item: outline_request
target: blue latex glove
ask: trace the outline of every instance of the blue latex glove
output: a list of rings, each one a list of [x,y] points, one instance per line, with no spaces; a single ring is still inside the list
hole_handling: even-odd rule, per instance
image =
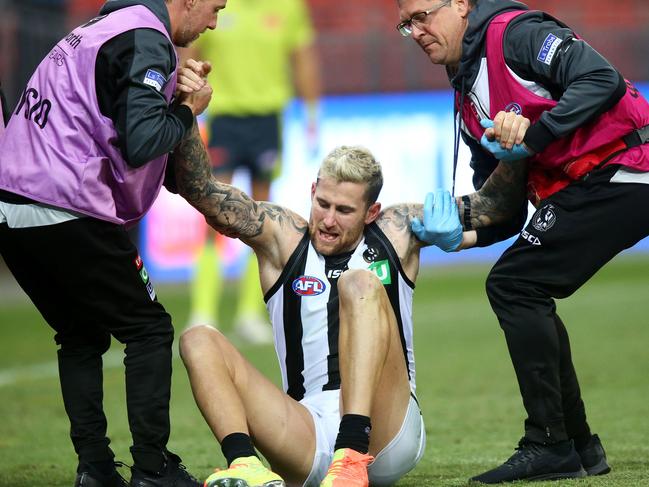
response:
[[[532,155],[523,144],[516,144],[510,149],[501,148],[500,142],[495,140],[489,141],[485,134],[483,134],[480,142],[483,147],[493,154],[496,159],[507,161],[513,161],[526,158]],[[483,119],[479,122],[483,128],[492,128],[494,125],[493,121],[489,119]]]
[[[428,244],[435,245],[446,252],[454,251],[458,248],[462,241],[463,235],[463,231],[458,212],[458,208],[449,191],[439,189],[434,193],[428,193],[424,204],[423,213],[423,223],[416,217],[411,220],[411,229],[418,239]]]

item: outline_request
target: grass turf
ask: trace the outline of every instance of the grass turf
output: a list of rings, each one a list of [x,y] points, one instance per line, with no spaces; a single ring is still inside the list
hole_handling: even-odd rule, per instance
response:
[[[467,265],[459,267],[437,267],[425,270],[418,281],[414,308],[418,393],[428,431],[427,451],[420,465],[397,485],[404,486],[463,486],[469,477],[506,460],[521,435],[524,412],[502,334],[490,309],[483,289],[488,267]],[[649,294],[649,257],[635,255],[620,257],[597,275],[574,296],[559,303],[558,308],[571,336],[573,356],[592,428],[601,435],[614,472],[604,477],[567,481],[534,483],[539,486],[649,486],[649,353],[649,322],[645,300]],[[68,422],[62,404],[56,371],[56,356],[53,334],[30,303],[19,296],[11,299],[4,288],[0,300],[0,487],[72,486],[76,460],[68,435]],[[204,479],[214,467],[224,464],[219,448],[195,406],[181,361],[174,359],[171,450],[180,454],[191,472]],[[105,407],[109,422],[109,435],[118,458],[130,462],[130,436],[126,418],[121,346],[115,343],[106,358],[105,385]],[[177,328],[181,328],[187,317],[188,299],[185,286],[157,287],[159,297],[173,316]],[[275,355],[271,347],[242,347],[249,359],[279,381]],[[225,309],[225,321],[233,310]]]

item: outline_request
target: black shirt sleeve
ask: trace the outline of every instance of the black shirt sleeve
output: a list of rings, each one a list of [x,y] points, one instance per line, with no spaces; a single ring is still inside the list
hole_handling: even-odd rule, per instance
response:
[[[540,12],[529,12],[514,19],[505,33],[504,52],[506,63],[516,74],[525,80],[532,81],[544,87],[558,103],[553,109],[542,114],[539,120],[528,129],[524,141],[536,153],[542,152],[552,141],[566,136],[610,109],[625,95],[626,87],[624,79],[611,64],[585,41],[577,38],[571,29],[550,16]],[[543,53],[542,49],[554,44],[555,51]]]
[[[101,113],[113,121],[118,135],[118,143],[123,156],[129,165],[138,167],[172,150],[182,139],[193,125],[193,116],[189,107],[182,105],[168,105],[162,92],[164,85],[148,84],[144,81],[152,79],[167,82],[175,68],[176,59],[173,46],[164,35],[154,29],[135,29],[123,33],[106,42],[99,50],[95,72],[97,97]]]

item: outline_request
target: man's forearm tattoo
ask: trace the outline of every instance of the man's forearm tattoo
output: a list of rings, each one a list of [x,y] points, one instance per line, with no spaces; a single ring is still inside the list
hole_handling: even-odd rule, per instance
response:
[[[527,163],[520,161],[507,162],[501,161],[480,190],[468,195],[470,205],[465,205],[461,198],[459,202],[459,215],[464,215],[466,208],[470,225],[463,223],[464,229],[478,228],[500,223],[507,221],[519,212],[526,192]]]
[[[233,238],[251,238],[260,235],[266,218],[277,221],[283,226],[291,227],[303,231],[306,227],[303,220],[298,222],[292,213],[276,205],[256,202],[238,188],[218,181],[212,177],[208,156],[195,124],[193,131],[176,149],[172,155],[179,192],[189,203],[203,213],[208,223],[220,233]]]

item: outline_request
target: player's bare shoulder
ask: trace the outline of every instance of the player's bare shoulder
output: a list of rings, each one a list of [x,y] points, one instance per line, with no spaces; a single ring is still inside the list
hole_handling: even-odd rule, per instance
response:
[[[300,239],[308,229],[308,223],[304,218],[293,211],[289,209],[273,203],[267,202],[259,202],[260,212],[260,218],[267,219],[275,224],[282,237],[280,238],[285,238],[292,239],[296,238]]]
[[[422,204],[408,203],[404,203],[391,206],[383,210],[375,222],[388,238],[397,252],[399,256],[403,259],[407,257],[411,251],[417,247],[417,239],[411,231],[410,226],[411,221],[413,217],[423,218]]]

